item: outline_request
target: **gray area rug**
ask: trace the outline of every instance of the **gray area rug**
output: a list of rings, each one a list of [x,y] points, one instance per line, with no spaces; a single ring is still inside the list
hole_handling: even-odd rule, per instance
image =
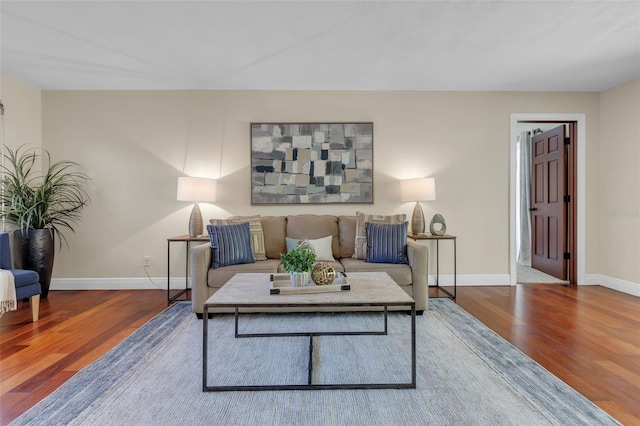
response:
[[[113,350],[77,374],[52,394],[15,421],[15,425],[125,425],[441,425],[605,425],[619,423],[449,300],[432,298],[429,311],[417,319],[417,389],[391,390],[325,390],[203,393],[201,371],[202,323],[191,313],[189,303],[176,303],[148,322]],[[262,384],[305,383],[307,379],[308,337],[291,337],[234,339],[232,315],[217,315],[210,323],[210,382],[217,384]],[[410,381],[410,315],[390,312],[388,336],[326,336],[318,338],[314,351],[316,368],[314,379],[322,383],[353,381]],[[247,314],[240,317],[240,332],[327,329],[378,329],[382,327],[382,313],[350,313],[346,314]]]

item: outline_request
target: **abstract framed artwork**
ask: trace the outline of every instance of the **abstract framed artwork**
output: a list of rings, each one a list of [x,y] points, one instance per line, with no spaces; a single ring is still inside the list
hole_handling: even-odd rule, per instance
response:
[[[251,123],[251,204],[316,204],[339,203],[373,203],[373,122],[361,122],[359,123]]]

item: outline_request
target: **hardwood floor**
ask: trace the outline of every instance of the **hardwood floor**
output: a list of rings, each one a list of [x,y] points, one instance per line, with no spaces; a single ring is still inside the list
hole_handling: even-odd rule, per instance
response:
[[[459,287],[457,303],[504,338],[626,425],[640,425],[640,299],[598,286],[574,288],[562,285],[545,285],[527,284],[514,287]],[[82,368],[95,360],[112,348],[142,324],[166,307],[166,293],[160,290],[129,291],[52,291],[48,300],[41,304],[40,321],[31,324],[28,303],[20,302],[19,311],[6,314],[0,319],[0,424],[7,424],[54,390]]]
[[[61,385],[78,371],[103,355],[148,320],[167,307],[166,292],[159,290],[137,290],[133,291],[51,291],[47,300],[41,301],[39,321],[32,324],[28,302],[19,302],[18,311],[5,314],[0,319],[0,424],[6,425]]]
[[[553,284],[525,284],[514,287],[464,287],[458,290],[457,304],[551,372],[625,425],[640,425],[640,298],[598,286],[585,286],[575,287]]]

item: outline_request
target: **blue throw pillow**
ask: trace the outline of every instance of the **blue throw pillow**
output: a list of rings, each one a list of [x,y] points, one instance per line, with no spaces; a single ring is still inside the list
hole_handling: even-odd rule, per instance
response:
[[[381,224],[365,222],[367,243],[366,262],[377,263],[408,264],[407,249],[407,238],[408,222],[397,224]]]
[[[251,248],[250,227],[248,221],[243,223],[224,225],[207,225],[212,251],[212,267],[215,268],[237,264],[254,263],[254,259]]]

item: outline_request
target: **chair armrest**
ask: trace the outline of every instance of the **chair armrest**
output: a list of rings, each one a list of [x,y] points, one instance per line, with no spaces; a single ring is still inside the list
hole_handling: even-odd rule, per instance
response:
[[[211,245],[207,243],[192,247],[189,254],[190,258],[189,260],[190,268],[191,286],[192,312],[197,313],[202,313],[204,304],[207,298],[207,285],[208,272],[211,266],[212,259],[211,250]]]
[[[428,310],[428,247],[413,240],[407,240],[407,253],[412,273],[412,277],[413,297],[416,303],[416,310]]]

